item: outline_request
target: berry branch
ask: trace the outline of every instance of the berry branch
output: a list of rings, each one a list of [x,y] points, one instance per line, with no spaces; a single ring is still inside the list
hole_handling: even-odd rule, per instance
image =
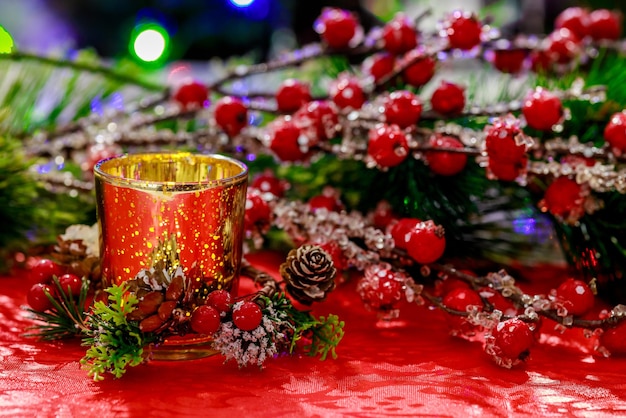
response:
[[[344,161],[353,160],[387,182],[358,192],[364,195],[384,192],[395,199],[394,207],[364,215],[346,210],[333,192],[315,196],[307,203],[269,196],[270,190],[251,186],[248,197],[245,231],[252,244],[260,244],[271,226],[283,231],[297,246],[281,267],[281,284],[245,265],[243,269],[263,287],[260,293],[232,302],[206,288],[201,294],[169,299],[162,289],[144,289],[156,298],[139,301],[135,321],[141,332],[214,333],[219,349],[241,365],[259,364],[281,350],[279,335],[289,336],[292,349],[300,331],[319,329],[310,351],[324,355],[342,333],[342,324],[334,318],[297,322],[277,290],[281,286],[304,305],[323,299],[334,287],[336,270],[357,269],[362,275],[357,288],[368,309],[377,310],[385,320],[396,317],[401,300],[422,304],[424,298],[454,316],[451,327],[460,336],[485,332],[485,351],[507,368],[526,358],[540,315],[565,326],[604,330],[604,336],[623,328],[622,304],[598,320],[581,319],[594,305],[595,297],[588,283],[574,280],[564,282],[548,296],[524,294],[504,271],[477,277],[437,264],[459,234],[459,224],[470,224],[488,190],[522,192],[520,199],[549,214],[564,236],[573,231],[584,237],[584,245],[572,246],[586,269],[592,270],[606,262],[614,274],[626,261],[619,233],[613,232],[602,240],[596,223],[606,208],[625,206],[626,170],[621,166],[626,150],[626,99],[615,100],[624,79],[601,68],[613,66],[598,49],[621,51],[619,19],[608,11],[590,13],[587,31],[580,34],[571,22],[556,22],[557,31],[535,41],[525,36],[506,42],[474,15],[458,11],[446,16],[437,34],[420,34],[416,24],[401,14],[365,36],[356,16],[344,10],[327,9],[315,24],[322,41],[293,52],[276,61],[235,68],[209,86],[193,81],[179,87],[167,102],[85,120],[58,135],[38,134],[26,148],[32,156],[69,157],[83,167],[88,177],[94,161],[120,152],[163,146],[183,146],[206,152],[226,152],[251,160],[267,155],[296,169],[303,164],[313,165],[327,154]],[[472,58],[491,63],[499,72],[525,75],[526,65],[553,78],[547,87],[530,88],[526,96],[484,105],[469,103],[464,87],[444,80],[427,102],[421,89],[432,79],[439,61]],[[364,59],[332,82],[328,92],[313,98],[310,84],[294,79],[284,80],[273,94],[254,92],[238,96],[228,88],[231,82],[300,65],[330,55]],[[465,284],[440,294],[423,292],[432,269],[444,274],[443,286],[453,287],[452,274]],[[553,77],[575,69],[585,76],[586,83]],[[165,304],[175,307],[162,318],[153,312]],[[587,59],[599,64],[595,73],[585,67]],[[244,334],[256,343],[241,345],[238,336]],[[186,304],[197,296],[201,309]],[[72,188],[73,182],[48,177]],[[246,334],[260,327],[257,337]],[[609,346],[608,339],[600,337],[602,345]],[[190,118],[192,124],[175,123]],[[439,221],[447,216],[446,229]]]

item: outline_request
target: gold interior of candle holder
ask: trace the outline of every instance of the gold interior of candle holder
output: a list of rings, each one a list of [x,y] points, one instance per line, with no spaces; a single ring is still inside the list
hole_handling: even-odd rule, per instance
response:
[[[247,178],[247,167],[242,163],[233,159],[217,155],[203,155],[184,152],[131,154],[100,161],[94,168],[96,174],[105,178],[111,183],[153,191],[190,191],[203,189],[209,187],[239,183]]]

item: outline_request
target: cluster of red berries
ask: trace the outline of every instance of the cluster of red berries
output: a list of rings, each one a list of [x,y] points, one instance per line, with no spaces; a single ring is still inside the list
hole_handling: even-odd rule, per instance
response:
[[[555,20],[555,29],[544,41],[537,50],[531,52],[530,57],[532,68],[536,71],[549,71],[556,65],[566,65],[578,59],[582,53],[585,45],[590,40],[600,43],[619,39],[622,31],[621,17],[618,13],[605,9],[600,9],[591,11],[578,7],[573,7],[564,10]]]
[[[27,277],[29,281],[32,285],[27,294],[27,300],[28,304],[34,311],[43,312],[53,309],[53,304],[49,297],[55,298],[59,298],[57,287],[54,283],[54,279],[57,279],[60,287],[65,294],[71,297],[78,297],[81,293],[83,282],[81,278],[74,274],[67,273],[65,268],[58,264],[48,259],[40,259],[30,267]]]
[[[449,276],[436,283],[435,290],[435,295],[441,298],[441,302],[445,307],[458,312],[468,312],[472,309],[483,312],[486,308],[499,310],[505,317],[492,328],[487,331],[485,342],[485,351],[492,356],[499,364],[508,367],[526,359],[532,346],[537,339],[540,328],[541,322],[530,323],[519,318],[520,311],[511,301],[489,286],[474,288],[468,282]],[[563,316],[569,315],[577,317],[583,317],[590,314],[595,304],[595,297],[590,287],[583,281],[570,278],[561,283],[552,293],[550,307],[558,311]],[[446,317],[452,334],[464,338],[472,337],[483,330],[482,326],[471,321],[465,316],[450,314]],[[618,338],[614,328],[607,334],[608,344],[611,345],[611,338]],[[605,338],[601,337],[601,344],[605,344]],[[463,271],[472,276],[473,272]],[[626,335],[621,334],[622,342]]]
[[[258,304],[252,301],[245,301],[233,304],[232,298],[229,292],[225,290],[216,290],[207,295],[206,304],[199,306],[193,310],[190,321],[191,327],[194,332],[201,334],[209,335],[218,331],[221,325],[222,317],[230,315],[235,326],[243,331],[251,331],[257,328],[261,323],[263,315],[261,308]]]
[[[223,316],[229,315],[236,327],[244,331],[251,331],[257,328],[261,323],[263,314],[260,306],[251,300],[233,304],[231,294],[224,290],[216,290],[208,294],[205,304],[197,307],[192,312],[190,322],[193,331],[202,334],[212,334],[218,330]],[[64,267],[48,259],[40,259],[29,268],[28,275],[28,280],[33,283],[27,294],[27,302],[34,311],[43,312],[54,309],[50,297],[55,298],[59,297],[57,287],[53,282],[56,277],[60,287],[65,294],[70,297],[78,297],[82,291],[83,283],[82,279],[72,273],[66,273]]]
[[[276,109],[283,115],[268,125],[264,142],[281,161],[304,161],[311,157],[318,144],[342,134],[338,116],[343,112],[361,109],[368,100],[368,79],[378,83],[387,79],[399,65],[403,69],[399,75],[406,85],[419,88],[432,79],[436,65],[435,55],[426,53],[419,43],[420,35],[413,22],[403,14],[399,14],[382,27],[376,42],[381,51],[373,54],[366,59],[361,69],[362,79],[350,74],[341,74],[330,88],[329,99],[313,101],[310,87],[307,83],[293,79],[285,80],[275,92]],[[621,33],[621,22],[615,13],[604,9],[591,12],[581,8],[571,8],[564,11],[556,21],[556,29],[533,54],[533,61],[544,66],[568,62],[575,58],[583,42],[589,39],[596,41],[617,39]],[[406,130],[419,122],[424,106],[420,97],[408,90],[399,90],[386,95],[381,106],[381,124],[371,129],[368,138],[368,159],[383,170],[401,164],[411,153]],[[488,172],[493,178],[511,181],[523,174],[528,160],[524,153],[527,144],[511,143],[518,135],[517,128],[510,124],[506,141],[494,141],[494,135],[502,134],[501,127],[493,126],[487,134]],[[363,41],[363,31],[356,15],[344,10],[331,8],[323,11],[315,26],[324,44],[337,51],[352,48]],[[522,111],[526,124],[535,130],[548,131],[563,121],[564,112],[560,97],[539,87],[524,99]],[[449,49],[471,50],[483,41],[483,24],[472,14],[456,10],[445,18],[439,35],[447,39]],[[449,176],[462,171],[468,159],[462,152],[437,151],[438,148],[464,148],[459,140],[449,136],[435,136],[429,139],[428,147],[434,151],[424,153],[424,160],[435,174]],[[214,116],[216,124],[230,137],[237,136],[248,123],[248,109],[241,99],[227,95],[215,103]],[[461,86],[443,80],[431,97],[430,108],[442,116],[460,115],[465,106],[465,94]],[[208,99],[208,88],[195,81],[180,87],[173,96],[187,109],[205,105]],[[494,50],[494,65],[508,72],[518,71],[521,67],[528,51],[518,48],[508,47]],[[621,122],[626,116],[615,114],[605,132],[605,137],[615,151],[620,153],[626,150],[626,137]]]

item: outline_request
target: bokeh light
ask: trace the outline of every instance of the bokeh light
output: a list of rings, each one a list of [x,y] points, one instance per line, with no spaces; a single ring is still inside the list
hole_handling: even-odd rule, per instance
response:
[[[169,34],[163,27],[155,23],[143,24],[135,27],[131,35],[131,39],[129,44],[130,52],[140,60],[146,63],[158,63],[163,61],[169,53]]]
[[[0,27],[0,53],[11,53],[13,50],[14,46],[14,42],[13,38],[9,32],[5,30],[1,25]]]
[[[255,1],[253,0],[230,0],[231,4],[232,4],[236,7],[243,8],[248,7]]]

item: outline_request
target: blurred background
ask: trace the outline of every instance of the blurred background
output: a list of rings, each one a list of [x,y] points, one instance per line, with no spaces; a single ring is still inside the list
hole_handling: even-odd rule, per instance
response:
[[[91,47],[101,56],[115,58],[123,57],[134,52],[137,46],[163,43],[166,48],[166,56],[157,58],[164,60],[205,60],[214,57],[226,57],[252,53],[255,59],[265,60],[280,52],[318,39],[311,26],[323,7],[331,6],[349,9],[358,13],[365,28],[372,27],[378,20],[387,21],[397,10],[404,10],[411,16],[429,8],[433,11],[432,17],[421,23],[420,30],[433,29],[445,11],[461,8],[492,15],[496,24],[511,34],[521,31],[527,33],[544,33],[550,31],[555,16],[564,8],[575,5],[590,6],[594,8],[624,9],[626,4],[624,0],[432,0],[320,0],[314,1],[292,0],[21,0],[0,0],[0,24],[9,33],[18,49],[33,52],[46,53]]]

